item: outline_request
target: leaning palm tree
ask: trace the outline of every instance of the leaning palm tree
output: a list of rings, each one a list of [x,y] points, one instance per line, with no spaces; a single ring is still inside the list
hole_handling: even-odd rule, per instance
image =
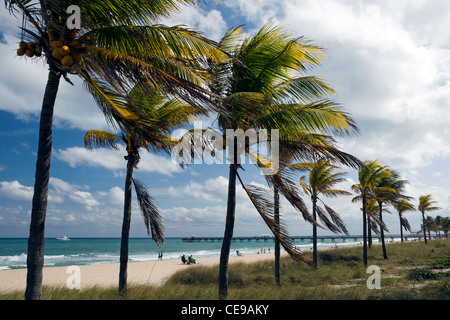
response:
[[[335,197],[343,195],[350,195],[351,193],[346,191],[334,188],[335,185],[345,180],[344,176],[345,172],[333,172],[338,168],[330,163],[332,162],[322,159],[317,162],[311,163],[303,163],[293,164],[292,167],[301,168],[309,171],[308,180],[305,175],[301,177],[299,182],[304,192],[311,197],[312,207],[312,214],[313,222],[318,222],[317,221],[317,214],[326,227],[333,232],[336,233],[342,232],[348,235],[348,232],[343,222],[337,213],[330,207],[325,204],[319,197],[321,195],[328,197]],[[313,266],[317,269],[317,225],[313,223]],[[321,201],[325,209],[324,211],[317,203],[317,201]],[[326,211],[331,219],[331,221],[327,216]]]
[[[125,111],[118,102],[103,94],[98,86],[99,82],[105,81],[118,90],[126,91],[138,84],[144,91],[164,90],[179,94],[187,101],[194,102],[194,96],[199,101],[196,105],[205,112],[207,105],[211,106],[210,95],[199,85],[206,79],[204,69],[196,63],[199,57],[206,57],[211,60],[226,59],[224,53],[197,32],[180,26],[170,27],[153,23],[160,17],[167,16],[178,10],[180,5],[193,3],[195,0],[173,0],[132,1],[112,0],[99,2],[86,0],[44,0],[40,1],[18,0],[5,0],[5,7],[11,14],[19,16],[22,20],[19,48],[17,54],[27,59],[45,59],[49,69],[47,83],[42,104],[34,188],[27,259],[27,286],[25,294],[26,299],[41,299],[42,271],[44,260],[44,234],[47,204],[52,142],[52,123],[56,97],[61,77],[72,83],[67,74],[76,74],[82,79],[110,123],[117,122],[120,127],[129,125],[127,117],[132,111]],[[66,12],[71,5],[76,5],[80,12],[81,24],[68,22],[72,15]],[[140,117],[137,109],[135,119]]]
[[[359,169],[358,176],[359,184],[355,184],[351,187],[353,191],[359,194],[359,195],[353,198],[352,202],[362,201],[363,229],[363,262],[366,267],[367,263],[367,203],[370,197],[375,197],[374,190],[377,185],[382,179],[390,176],[391,172],[384,166],[382,166],[376,161],[366,161],[364,166]]]
[[[414,205],[406,200],[405,199],[401,199],[393,203],[394,208],[397,210],[399,216],[400,222],[400,228],[401,242],[403,242],[403,229],[407,230],[407,231],[411,232],[411,227],[408,221],[402,214],[406,211],[414,211],[415,209]]]
[[[313,66],[319,65],[323,57],[323,50],[300,37],[296,38],[271,22],[267,22],[254,37],[242,37],[242,27],[229,30],[221,41],[220,46],[233,57],[230,64],[209,63],[209,69],[212,75],[210,89],[217,97],[221,97],[220,103],[227,109],[225,113],[218,113],[217,122],[225,141],[226,130],[241,130],[245,132],[249,130],[267,129],[270,136],[272,128],[279,130],[279,148],[287,150],[293,156],[286,158],[301,161],[312,161],[318,154],[327,155],[331,153],[329,147],[309,144],[291,135],[286,134],[288,127],[299,127],[305,132],[347,133],[356,128],[353,120],[332,101],[313,98],[331,91],[328,85],[322,80],[316,77],[300,77],[299,72],[304,71]],[[220,259],[219,282],[219,297],[226,298],[228,291],[228,261],[234,226],[236,199],[236,183],[238,179],[259,213],[285,249],[294,259],[305,260],[300,252],[292,245],[285,226],[274,222],[274,206],[270,192],[254,186],[245,185],[238,172],[240,165],[236,138],[228,145],[224,143],[224,148],[230,147],[228,153],[232,160],[229,169],[229,178],[226,223]],[[264,176],[270,185],[276,187],[285,198],[306,216],[310,216],[293,180],[280,172]],[[354,158],[340,153],[340,160],[353,164],[357,162]],[[246,152],[252,146],[248,143],[244,143]],[[255,163],[259,161],[253,157]]]
[[[389,169],[392,174],[388,177],[384,177],[377,185],[374,190],[375,195],[378,203],[379,213],[379,219],[383,224],[383,219],[382,215],[383,211],[383,203],[389,203],[395,205],[396,201],[400,199],[406,200],[411,198],[406,196],[403,194],[407,181],[401,178],[399,174],[395,170]],[[384,228],[381,226],[380,231],[382,246],[383,255],[384,259],[387,259],[387,252],[385,242],[384,232]]]
[[[441,219],[440,226],[442,231],[443,231],[445,239],[446,238],[448,238],[448,233],[450,230],[450,217],[444,217]]]
[[[437,215],[434,219],[436,225],[436,229],[438,238],[442,238],[441,237],[440,231],[442,230],[442,227],[443,217],[439,215]]]
[[[428,239],[431,240],[431,231],[435,232],[435,235],[437,235],[438,230],[438,226],[435,218],[431,217],[432,216],[427,216],[426,219],[426,228],[428,232]]]
[[[124,129],[120,135],[100,130],[90,130],[84,135],[85,146],[89,149],[96,147],[107,147],[119,150],[119,144],[126,146],[127,173],[125,181],[124,208],[121,240],[119,282],[119,293],[127,290],[127,274],[129,234],[131,219],[132,184],[134,186],[142,215],[148,232],[159,246],[164,243],[164,233],[162,220],[155,202],[142,182],[133,178],[133,171],[140,161],[139,149],[144,148],[147,152],[169,151],[174,142],[168,133],[188,122],[196,114],[196,110],[179,99],[168,99],[164,96],[158,94],[144,95],[137,88],[128,95],[127,104],[138,104],[148,120],[145,126],[146,132],[151,132],[151,140],[144,139],[136,130],[136,126]]]
[[[297,155],[291,151],[301,145],[303,145],[308,148],[301,151],[311,154],[308,157],[312,159],[321,159],[330,163],[334,163],[352,166],[358,166],[358,160],[354,157],[339,150],[336,145],[336,141],[331,136],[306,132],[298,126],[291,126],[287,123],[280,131],[282,138],[279,150],[279,156],[281,160],[279,172],[275,174],[275,178],[271,177],[267,178],[268,183],[273,187],[273,201],[274,209],[273,220],[276,234],[280,224],[281,211],[280,204],[280,193],[278,184],[273,182],[277,179],[283,180],[282,175],[290,176],[293,173],[304,171],[303,163],[295,164],[290,163],[295,159],[303,156]],[[281,244],[275,236],[274,243],[274,272],[277,285],[281,285],[280,264],[280,256]],[[304,205],[297,201],[299,204],[294,205],[302,213],[304,220],[317,227],[321,227],[318,222],[313,219]],[[259,155],[251,153],[250,155],[256,160],[257,165],[261,168],[265,169],[270,166],[270,160]],[[287,140],[291,143],[284,144]],[[327,219],[329,224],[333,223]]]
[[[424,237],[425,243],[427,243],[426,234],[426,219],[425,214],[429,211],[433,211],[440,210],[441,208],[433,205],[437,202],[433,200],[432,201],[431,194],[427,194],[429,195],[423,195],[419,197],[419,202],[418,209],[422,214],[422,222]]]

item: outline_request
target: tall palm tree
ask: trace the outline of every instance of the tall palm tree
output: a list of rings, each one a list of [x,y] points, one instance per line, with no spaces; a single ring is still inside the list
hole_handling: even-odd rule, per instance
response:
[[[442,227],[443,217],[439,215],[437,215],[434,219],[434,221],[436,225],[436,229],[438,237],[438,238],[442,238],[441,237],[440,231],[442,230]]]
[[[448,233],[450,230],[450,217],[443,217],[441,220],[440,226],[442,231],[444,232],[444,237],[446,238],[448,237]]]
[[[405,199],[401,199],[393,203],[394,208],[398,211],[400,222],[400,226],[401,242],[403,242],[403,228],[411,232],[411,227],[408,221],[402,214],[406,211],[414,211],[415,209],[414,205],[406,200]]]
[[[390,203],[394,205],[400,199],[411,199],[403,194],[405,187],[407,183],[407,180],[402,179],[397,171],[390,169],[391,175],[382,179],[378,184],[374,190],[376,198],[378,203],[379,211],[379,219],[383,224],[382,212],[383,214],[383,203]],[[387,260],[387,252],[385,242],[384,232],[384,228],[382,226],[380,230],[382,245],[383,257]]]
[[[362,201],[363,227],[363,262],[366,267],[367,263],[367,203],[370,197],[374,197],[375,195],[374,190],[378,183],[384,178],[388,177],[392,174],[386,167],[379,164],[377,160],[373,161],[366,161],[364,166],[359,169],[358,176],[359,184],[355,184],[351,187],[353,191],[359,194],[359,195],[353,198],[352,202]]]
[[[106,1],[54,0],[31,1],[27,0],[5,0],[5,7],[12,14],[21,16],[22,22],[21,40],[18,55],[34,59],[45,59],[49,69],[48,78],[41,110],[39,137],[27,259],[27,286],[25,294],[26,299],[41,299],[42,271],[44,259],[44,237],[52,143],[52,124],[55,102],[61,77],[71,83],[68,74],[75,74],[81,77],[109,122],[117,121],[122,126],[128,122],[119,103],[102,94],[98,86],[99,82],[105,81],[118,90],[127,91],[137,84],[145,91],[166,90],[183,96],[186,101],[194,102],[194,97],[200,99],[196,105],[204,111],[207,104],[211,106],[210,96],[200,85],[205,78],[204,69],[196,63],[199,57],[205,56],[212,60],[225,60],[226,56],[213,42],[206,39],[197,32],[180,26],[170,27],[153,23],[160,17],[167,16],[178,10],[180,5],[193,3],[195,0],[166,0],[136,1],[110,0]],[[67,12],[69,5],[78,5],[82,19],[80,29],[74,29],[66,22],[70,16]]]
[[[422,222],[424,237],[425,243],[427,243],[426,234],[426,219],[425,214],[430,211],[434,211],[442,209],[441,208],[433,205],[437,202],[433,200],[432,201],[431,194],[427,194],[429,195],[423,195],[419,197],[419,202],[418,209],[422,214]]]
[[[169,151],[174,142],[169,135],[171,131],[189,121],[196,112],[194,108],[178,99],[168,99],[164,96],[156,94],[144,95],[137,88],[130,93],[127,104],[139,104],[147,119],[151,119],[146,124],[146,131],[151,132],[152,140],[145,140],[136,130],[136,126],[127,128],[120,134],[115,134],[100,130],[90,130],[85,135],[85,146],[90,149],[94,147],[107,147],[119,150],[119,144],[126,146],[127,173],[125,182],[124,209],[121,240],[120,258],[119,289],[120,293],[127,290],[127,276],[128,254],[129,234],[131,219],[131,213],[132,185],[134,185],[138,201],[147,231],[159,246],[164,242],[163,224],[156,204],[143,183],[133,178],[133,171],[140,161],[139,149],[143,148],[147,151]]]
[[[311,197],[312,207],[312,213],[313,221],[317,223],[317,215],[329,230],[335,233],[344,232],[342,233],[349,234],[343,222],[337,213],[330,207],[325,204],[319,197],[321,195],[328,197],[335,197],[343,195],[350,195],[351,193],[346,191],[334,188],[335,185],[345,180],[344,176],[345,172],[334,172],[337,167],[332,165],[330,161],[322,159],[314,163],[304,163],[292,164],[293,167],[305,169],[309,171],[308,181],[305,176],[301,176],[299,183],[305,193]],[[313,266],[317,269],[317,225],[313,223]],[[317,203],[318,199],[324,205],[325,211]],[[326,211],[331,219],[327,218]]]
[[[354,157],[339,150],[335,145],[336,141],[331,136],[306,132],[298,126],[291,126],[288,124],[281,129],[280,135],[287,138],[280,140],[284,143],[280,146],[279,155],[281,160],[279,172],[289,176],[291,172],[295,173],[304,171],[303,163],[295,164],[291,164],[295,158],[299,159],[303,155],[297,155],[292,152],[292,145],[294,150],[300,145],[304,145],[306,153],[310,153],[310,158],[314,160],[319,159],[330,162],[350,166],[358,166],[358,160]],[[273,177],[266,179],[273,189],[273,197],[274,213],[273,220],[275,227],[276,234],[280,224],[280,193],[278,185],[274,181]],[[280,264],[280,258],[281,246],[276,236],[274,242],[274,272],[277,285],[281,285]],[[316,226],[321,227],[317,221],[313,220],[306,207],[303,203],[299,205],[303,199],[299,198],[295,206],[302,213],[304,220]],[[270,160],[262,156],[249,153],[256,161],[257,165],[262,168],[270,167]],[[281,180],[285,179],[278,172],[275,176]],[[291,143],[284,144],[287,140]]]
[[[428,239],[431,240],[431,231],[434,231],[436,235],[437,233],[437,224],[434,218],[430,216],[426,216],[426,228],[428,232]]]
[[[367,234],[368,242],[368,247],[371,248],[372,244],[372,231],[378,235],[382,235],[381,234],[384,230],[388,231],[384,223],[380,220],[379,216],[380,212],[380,208],[376,198],[372,196],[369,196],[367,202],[366,208],[367,220],[367,226],[368,230]],[[380,230],[377,228],[380,227]],[[385,211],[387,210],[382,209]]]
[[[356,128],[352,119],[330,100],[315,100],[311,102],[309,99],[331,91],[328,85],[316,77],[300,77],[298,73],[319,64],[323,56],[322,49],[301,38],[295,38],[280,27],[268,21],[255,36],[243,37],[241,27],[229,30],[220,42],[220,47],[234,58],[230,64],[209,63],[209,69],[212,75],[211,91],[221,98],[220,102],[227,110],[217,115],[218,124],[222,134],[226,134],[227,130],[272,129],[280,129],[280,145],[294,155],[300,161],[311,159],[319,153],[330,154],[330,148],[325,146],[313,146],[286,134],[287,130],[281,130],[283,128],[296,126],[307,132],[315,132],[323,130],[331,133],[337,131],[345,132]],[[233,234],[236,202],[236,186],[237,178],[266,223],[288,253],[297,260],[303,260],[301,253],[293,246],[286,234],[286,229],[279,224],[274,223],[274,205],[268,192],[253,186],[245,186],[238,172],[240,155],[237,149],[237,143],[233,143],[234,149],[227,152],[234,161],[230,162],[226,222],[220,259],[219,282],[219,298],[226,298],[228,291],[228,264],[229,252]],[[306,207],[299,196],[294,181],[279,173],[265,177],[271,186],[275,186],[286,199],[304,214],[308,215]],[[356,159],[342,155],[343,160],[355,164]],[[250,145],[246,145],[244,149],[249,150]]]

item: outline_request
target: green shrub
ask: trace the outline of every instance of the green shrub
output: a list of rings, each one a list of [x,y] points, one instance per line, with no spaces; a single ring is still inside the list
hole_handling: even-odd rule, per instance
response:
[[[437,280],[439,279],[441,275],[434,272],[428,269],[413,269],[415,270],[411,270],[406,277],[410,280],[418,281],[433,280]]]

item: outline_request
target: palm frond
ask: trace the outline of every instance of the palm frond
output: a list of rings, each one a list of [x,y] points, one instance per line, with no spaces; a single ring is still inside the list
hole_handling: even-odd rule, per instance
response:
[[[268,227],[289,255],[295,260],[304,262],[310,265],[312,264],[294,244],[293,240],[289,236],[285,225],[280,221],[280,223],[276,223],[274,218],[275,206],[273,202],[273,193],[271,190],[252,185],[248,186],[244,185],[239,174],[237,175],[242,187],[245,191],[256,209]]]
[[[147,189],[145,185],[139,180],[133,179],[133,182],[141,212],[144,220],[144,223],[147,229],[147,233],[150,234],[151,232],[152,239],[160,246],[164,243],[165,239],[163,222],[157,206],[153,197],[149,194]]]
[[[335,224],[330,221],[326,215],[325,211],[319,206],[316,206],[316,211],[320,219],[324,224],[327,229],[328,229],[332,232],[337,234],[338,233],[341,231]]]
[[[221,107],[214,103],[211,97],[211,93],[205,89],[191,82],[171,74],[151,64],[128,55],[102,48],[92,46],[88,48],[88,53],[84,56],[84,60],[88,67],[90,73],[101,75],[109,84],[115,84],[120,87],[122,91],[127,92],[138,85],[145,94],[157,91],[170,93],[178,96],[204,114],[211,110],[219,111],[223,113],[227,113]]]
[[[154,0],[150,1],[128,0],[89,1],[85,0],[46,0],[45,2],[48,8],[53,8],[53,11],[65,12],[66,8],[70,5],[78,5],[81,10],[81,15],[83,18],[83,24],[86,24],[86,28],[100,27],[114,25],[147,25],[152,23],[161,17],[167,16],[172,13],[178,11],[183,4],[193,4],[194,0]]]
[[[408,220],[405,217],[401,216],[401,223],[404,228],[408,231],[411,232],[411,227]]]
[[[131,26],[129,25],[111,26],[95,29],[86,35],[96,39],[96,45],[111,50],[145,60],[151,57],[158,57],[162,59],[176,59],[194,62],[201,57],[215,61],[221,62],[225,62],[229,59],[227,54],[219,48],[217,43],[204,37],[197,31],[181,26],[173,26],[171,27],[160,24],[154,24],[152,25]]]
[[[312,224],[317,224],[312,217],[306,205],[301,197],[300,198],[301,191],[296,185],[288,176],[288,172],[284,171],[280,171],[273,175],[265,175],[266,180],[270,186],[275,186],[291,205],[302,214],[304,220]]]
[[[89,149],[93,149],[95,147],[109,147],[118,150],[118,143],[122,142],[126,144],[126,142],[119,136],[109,132],[100,130],[89,130],[85,135],[84,139],[85,147]]]
[[[335,93],[334,89],[321,78],[314,76],[305,76],[287,80],[278,84],[274,89],[272,96],[275,100],[282,101],[287,104],[292,103],[298,103],[298,102],[306,104],[323,99],[330,95],[334,95]]]
[[[340,217],[338,213],[337,213],[330,207],[325,204],[324,205],[324,206],[330,217],[334,223],[344,234],[349,235],[348,231],[343,221]]]

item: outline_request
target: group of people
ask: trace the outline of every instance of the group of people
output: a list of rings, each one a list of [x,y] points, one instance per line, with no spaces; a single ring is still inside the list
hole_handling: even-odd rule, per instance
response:
[[[261,251],[258,251],[257,254],[263,254],[264,253],[265,254],[266,253],[266,249],[265,248],[261,248]],[[270,253],[270,246],[268,249],[268,253]]]
[[[193,255],[190,255],[187,259],[186,257],[183,253],[183,257],[182,255],[181,259],[184,265],[185,264],[196,264],[196,259],[193,258]]]

